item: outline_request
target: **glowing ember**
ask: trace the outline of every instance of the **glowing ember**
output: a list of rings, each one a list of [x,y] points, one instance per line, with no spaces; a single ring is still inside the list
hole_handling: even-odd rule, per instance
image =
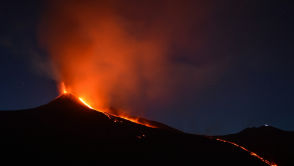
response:
[[[228,143],[243,150],[247,152],[252,156],[256,157],[257,158],[263,162],[269,165],[270,166],[278,166],[276,163],[272,162],[271,162],[267,160],[255,153],[249,150],[243,146],[237,144],[233,142],[217,138],[216,140],[222,142]]]

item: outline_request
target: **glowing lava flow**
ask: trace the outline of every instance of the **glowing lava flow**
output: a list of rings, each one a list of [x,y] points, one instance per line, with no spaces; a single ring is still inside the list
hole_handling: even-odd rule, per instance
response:
[[[85,105],[91,109],[93,109],[93,110],[95,109],[88,104],[80,97],[79,96],[79,100]]]
[[[153,125],[146,122],[141,122],[139,118],[135,118],[124,115],[120,115],[119,117],[127,120],[132,122],[146,126],[152,128],[157,128],[157,127]]]
[[[153,128],[157,128],[157,127],[144,121],[144,122],[138,118],[134,118],[127,115],[114,115],[110,114],[106,111],[104,111],[98,110],[93,107],[89,104],[88,104],[84,98],[80,97],[78,97],[78,98],[82,104],[83,104],[89,108],[96,111],[100,112],[104,114],[110,119],[113,117],[120,118],[130,121],[134,123],[140,124],[145,126]],[[64,95],[68,94],[72,94],[73,95],[70,91],[68,91],[64,83],[61,83],[60,86],[60,93]]]
[[[270,166],[278,166],[276,163],[272,162],[271,162],[267,160],[255,153],[249,150],[244,147],[233,142],[217,138],[215,139],[218,141],[228,143],[243,150],[247,152],[252,156],[256,157],[257,158],[263,162],[269,165]]]
[[[110,116],[110,114],[102,111],[99,111],[90,106],[85,100],[80,97],[79,96],[79,100],[85,105],[89,108],[96,111],[101,112],[107,116],[107,117],[111,119],[111,116],[113,117],[117,117],[122,118],[129,121],[139,124],[149,127],[154,128],[156,128],[156,126],[154,126],[148,123],[140,122],[139,118],[134,118],[127,116],[123,115],[125,116],[120,116],[112,115]]]

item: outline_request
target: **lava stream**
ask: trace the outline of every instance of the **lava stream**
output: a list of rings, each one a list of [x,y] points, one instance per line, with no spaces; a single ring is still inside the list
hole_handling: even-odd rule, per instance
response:
[[[79,100],[85,105],[91,109],[92,109],[94,110],[95,109],[88,104],[87,103],[85,100],[80,97],[79,96]]]
[[[135,118],[124,114],[125,115],[120,114],[122,115],[115,115],[111,114],[106,111],[102,111],[98,109],[96,109],[89,104],[84,98],[80,97],[78,97],[79,101],[84,105],[93,110],[100,112],[104,114],[110,119],[113,117],[121,118],[132,122],[135,123],[143,125],[149,127],[153,128],[157,128],[157,127],[144,121],[143,123],[139,118]],[[60,93],[63,95],[71,94],[75,96],[77,95],[75,95],[68,90],[63,82],[60,85]]]
[[[270,166],[279,166],[275,163],[273,162],[269,162],[271,161],[265,159],[257,154],[249,150],[243,146],[237,144],[233,142],[225,140],[218,138],[215,139],[218,141],[228,143],[243,150],[247,152],[252,156],[256,157],[257,158],[263,162],[269,165]]]

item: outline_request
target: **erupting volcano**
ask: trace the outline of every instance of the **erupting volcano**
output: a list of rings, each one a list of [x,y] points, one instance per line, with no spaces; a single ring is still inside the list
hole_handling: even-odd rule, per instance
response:
[[[235,143],[218,138],[195,135],[185,133],[158,122],[148,120],[119,114],[114,114],[107,110],[97,109],[92,106],[84,96],[81,96],[71,90],[63,83],[61,83],[60,90],[60,95],[53,101],[45,105],[30,110],[14,111],[0,111],[0,131],[5,137],[0,137],[0,144],[3,145],[2,152],[9,152],[7,157],[11,157],[9,151],[17,151],[14,156],[27,159],[33,156],[38,159],[47,160],[72,160],[87,161],[110,160],[110,158],[123,159],[130,157],[140,160],[164,160],[168,161],[179,160],[195,160],[210,165],[217,163],[219,165],[228,164],[243,165],[265,165],[276,166],[278,165],[267,160],[239,145]],[[229,143],[240,149],[235,149],[227,144],[223,144],[219,142]]]
[[[7,157],[13,157],[24,158],[27,160],[37,159],[48,160],[74,160],[83,161],[122,160],[128,158],[139,160],[163,160],[167,161],[182,160],[184,161],[195,160],[199,163],[202,162],[206,165],[211,165],[216,163],[219,165],[229,164],[242,165],[267,165],[266,160],[259,160],[241,149],[236,149],[228,144],[224,144],[215,139],[204,136],[188,134],[169,127],[160,123],[140,118],[137,118],[141,121],[134,120],[109,114],[105,112],[95,110],[84,101],[75,96],[68,92],[61,95],[51,102],[47,104],[33,109],[17,111],[0,111],[0,131],[3,135],[0,139],[1,151],[6,153]]]
[[[121,119],[120,118],[148,127],[154,128],[169,129],[174,132],[176,131],[177,132],[176,130],[165,126],[166,125],[161,124],[160,126],[158,122],[157,123],[158,126],[156,126],[153,121],[153,124],[151,124],[152,122],[151,121],[149,122],[146,120],[143,121],[145,122],[139,121],[139,118],[132,118],[125,116],[112,115],[108,113],[105,111],[98,110],[89,105],[86,101],[86,100],[80,97],[75,97],[75,95],[67,90],[65,85],[63,82],[60,87],[61,87],[60,93],[61,91],[61,96],[58,98],[68,98],[68,97],[73,99],[75,98],[79,100],[79,102],[87,107],[92,110],[102,113],[108,117],[109,119],[115,121],[113,122],[118,122],[122,123],[122,121],[117,119],[117,118]],[[270,166],[278,166],[276,163],[269,161],[265,159],[256,153],[249,150],[243,146],[237,144],[233,142],[218,138],[215,138],[215,140],[226,143],[230,144],[247,152],[252,156],[255,157],[266,164]],[[137,138],[142,139],[147,136],[145,135],[147,134],[142,134],[141,136],[137,136]]]
[[[243,2],[235,1],[221,2],[165,0],[47,0],[40,9],[33,1],[38,14],[28,14],[39,20],[35,22],[24,19],[18,22],[13,19],[15,14],[21,15],[27,13],[20,8],[31,8],[24,5],[16,5],[12,1],[13,10],[4,6],[1,11],[6,18],[0,22],[5,26],[11,23],[11,27],[5,27],[0,30],[0,54],[2,80],[10,89],[3,88],[4,104],[1,108],[15,109],[39,106],[23,110],[0,111],[0,150],[2,157],[17,162],[41,160],[68,161],[87,163],[96,163],[129,160],[127,164],[139,160],[138,165],[147,160],[163,160],[167,166],[179,161],[202,165],[293,166],[294,132],[283,131],[267,125],[256,128],[249,128],[235,134],[212,136],[217,133],[222,134],[237,131],[252,124],[272,124],[279,127],[291,127],[292,93],[292,80],[287,77],[293,74],[286,65],[291,59],[279,57],[288,53],[292,56],[292,41],[282,42],[291,37],[293,16],[285,17],[290,10],[285,10],[289,5],[274,5],[269,7],[270,2]],[[32,74],[24,59],[30,59],[35,67]],[[34,36],[34,40],[20,35],[22,27],[26,34]],[[23,24],[34,22],[34,28],[23,28]],[[289,19],[291,23],[283,24],[281,17]],[[282,14],[271,15],[279,7]],[[19,59],[16,54],[31,56]],[[6,35],[10,30],[15,31],[13,35]],[[23,77],[16,78],[17,73]],[[16,87],[14,94],[10,91]],[[26,45],[18,45],[24,41]],[[24,95],[29,100],[23,100]],[[10,58],[10,63],[5,63]]]

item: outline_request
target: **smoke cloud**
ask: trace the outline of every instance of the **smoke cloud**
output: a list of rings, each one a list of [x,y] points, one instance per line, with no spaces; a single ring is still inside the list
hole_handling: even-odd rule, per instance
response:
[[[57,0],[48,2],[48,7],[45,13],[40,26],[40,45],[48,51],[57,74],[55,79],[64,83],[71,92],[85,98],[94,108],[105,109],[115,108],[120,111],[122,110],[129,114],[139,115],[148,109],[151,104],[156,103],[167,105],[182,97],[188,97],[191,92],[196,93],[218,77],[219,68],[215,62],[218,57],[212,57],[201,54],[198,50],[208,42],[203,40],[203,25],[209,12],[208,5],[193,1],[151,0],[136,1],[132,0],[102,0],[98,1],[86,0]]]

